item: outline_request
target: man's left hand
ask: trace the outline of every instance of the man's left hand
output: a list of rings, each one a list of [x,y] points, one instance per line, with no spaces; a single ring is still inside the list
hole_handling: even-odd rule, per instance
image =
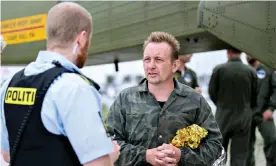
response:
[[[272,111],[268,109],[269,110],[264,111],[263,114],[263,120],[265,121],[273,119],[273,111]]]
[[[174,146],[167,144],[163,144],[163,145],[158,147],[157,150],[161,151],[166,154],[166,157],[162,158],[159,158],[157,162],[158,163],[161,165],[170,166],[174,166],[179,162],[181,157],[181,153],[180,149]]]

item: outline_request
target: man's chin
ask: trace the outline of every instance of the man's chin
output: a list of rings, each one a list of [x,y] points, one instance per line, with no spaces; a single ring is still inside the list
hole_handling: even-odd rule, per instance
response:
[[[155,85],[160,83],[160,81],[156,79],[153,79],[149,78],[148,81],[150,84],[154,84]]]

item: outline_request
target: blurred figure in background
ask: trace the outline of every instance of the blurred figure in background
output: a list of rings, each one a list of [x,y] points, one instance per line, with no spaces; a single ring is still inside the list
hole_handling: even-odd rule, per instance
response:
[[[2,54],[3,51],[6,46],[6,44],[3,37],[2,36],[1,34],[0,37],[0,62],[1,62],[1,58]],[[0,63],[0,64],[1,64],[1,63]]]
[[[196,90],[197,92],[201,93],[202,91],[203,90],[199,87],[196,72],[189,68],[185,65],[186,63],[190,62],[192,55],[193,54],[187,54],[185,55],[181,55],[179,56],[180,64],[179,68],[176,72],[176,77],[179,82],[191,87],[192,88]]]
[[[231,158],[230,160],[231,166],[246,166],[246,160],[249,150],[248,146],[249,144],[250,135],[253,109],[257,106],[257,85],[258,81],[256,73],[254,69],[242,63],[240,56],[241,56],[241,51],[235,48],[227,49],[228,62],[217,66],[213,70],[209,85],[209,94],[211,99],[217,108],[215,116],[221,132],[223,136],[223,145],[226,151],[227,151],[229,141],[231,138]]]
[[[262,64],[257,60],[248,55],[247,56],[247,60],[248,64],[256,70],[259,83],[258,84],[259,89],[258,100],[258,105],[252,122],[250,142],[250,152],[248,157],[247,166],[255,166],[254,147],[256,139],[255,131],[257,126],[264,140],[264,151],[266,159],[267,166],[276,166],[276,131],[274,122],[273,117],[273,113],[276,107],[276,75],[273,69]]]

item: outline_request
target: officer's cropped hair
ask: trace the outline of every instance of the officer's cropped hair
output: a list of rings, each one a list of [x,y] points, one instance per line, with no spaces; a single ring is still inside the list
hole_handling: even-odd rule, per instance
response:
[[[169,44],[171,46],[172,50],[172,60],[174,60],[178,59],[179,52],[180,48],[180,44],[179,43],[174,36],[168,33],[164,32],[152,32],[144,43],[143,49],[145,49],[145,48],[148,44],[152,42],[154,43],[158,43],[165,42]]]
[[[50,9],[48,13],[47,20],[46,30],[47,36],[47,44],[53,44],[63,48],[68,47],[73,42],[77,35],[79,33],[84,30],[85,31],[91,36],[92,30],[92,17],[88,11],[86,9],[79,5],[75,3],[71,2],[61,2],[63,3],[59,3]]]

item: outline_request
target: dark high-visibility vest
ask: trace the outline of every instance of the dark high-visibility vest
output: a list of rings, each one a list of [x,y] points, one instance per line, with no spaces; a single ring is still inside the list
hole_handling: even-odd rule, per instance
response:
[[[11,166],[81,166],[80,162],[67,137],[50,133],[44,126],[41,119],[41,111],[44,98],[47,91],[54,80],[63,73],[68,72],[72,72],[57,64],[57,66],[39,74],[30,76],[24,76],[24,69],[15,74],[8,86],[4,102],[4,107],[6,124],[9,137],[9,141],[11,160]],[[96,83],[86,77],[82,76],[85,80],[93,85],[98,89],[100,88]]]

